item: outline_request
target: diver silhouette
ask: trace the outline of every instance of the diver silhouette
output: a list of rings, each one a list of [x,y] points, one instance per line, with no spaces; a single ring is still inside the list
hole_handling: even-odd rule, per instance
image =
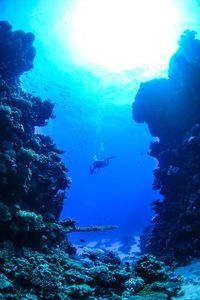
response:
[[[100,169],[107,166],[108,164],[109,166],[110,160],[111,159],[115,158],[115,156],[111,156],[103,160],[100,160],[96,159],[90,167],[90,175],[94,175],[98,174]]]

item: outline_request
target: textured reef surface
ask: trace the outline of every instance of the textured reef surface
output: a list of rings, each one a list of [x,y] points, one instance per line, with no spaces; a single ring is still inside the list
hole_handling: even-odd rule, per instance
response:
[[[0,299],[27,300],[50,299],[54,300],[71,299],[127,299],[138,300],[169,299],[173,296],[178,294],[180,289],[180,281],[178,277],[174,276],[165,264],[152,255],[145,255],[140,257],[133,263],[124,263],[112,252],[105,252],[100,249],[84,248],[85,256],[77,256],[75,249],[67,239],[66,232],[81,230],[91,230],[91,227],[79,228],[73,220],[68,219],[59,221],[65,195],[66,189],[70,184],[70,179],[67,175],[67,169],[62,162],[60,155],[62,151],[57,148],[50,137],[36,133],[36,127],[45,126],[49,119],[53,117],[53,105],[50,100],[43,100],[24,92],[20,86],[20,75],[32,68],[35,55],[35,50],[33,46],[34,36],[30,33],[25,33],[21,31],[13,31],[10,25],[2,20],[0,24],[0,165]],[[195,135],[193,139],[188,136],[189,141],[188,148],[196,141],[195,126],[191,134]],[[93,230],[100,230],[97,225]]]
[[[163,199],[155,200],[152,204],[155,214],[151,226],[147,228],[142,238],[141,246],[144,253],[151,253],[168,263],[184,263],[191,259],[200,257],[200,41],[195,38],[195,32],[187,30],[182,35],[179,42],[179,49],[172,57],[169,64],[169,78],[155,79],[142,84],[136,96],[136,100],[133,105],[133,118],[138,122],[146,122],[153,137],[158,137],[157,141],[151,143],[150,150],[150,155],[158,160],[158,166],[154,171],[154,181],[153,188],[160,191]]]
[[[35,54],[35,50],[32,45],[34,38],[32,34],[19,31],[12,32],[11,26],[4,22],[0,22],[0,124],[1,128],[0,135],[0,224],[1,228],[0,239],[0,243],[6,239],[10,240],[18,246],[29,246],[35,249],[40,250],[63,243],[65,234],[61,227],[57,224],[63,204],[66,188],[69,184],[70,180],[66,175],[67,169],[61,161],[60,155],[61,151],[57,149],[50,137],[35,133],[35,126],[45,126],[49,118],[53,117],[53,109],[54,105],[48,100],[43,101],[38,97],[34,97],[21,89],[19,83],[19,76],[32,67]],[[68,242],[63,247],[68,247]]]

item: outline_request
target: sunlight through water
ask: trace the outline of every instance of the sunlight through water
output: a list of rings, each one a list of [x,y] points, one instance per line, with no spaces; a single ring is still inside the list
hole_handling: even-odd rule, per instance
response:
[[[73,50],[74,60],[78,63],[99,66],[110,71],[117,71],[129,70],[134,68],[158,66],[167,62],[170,56],[175,50],[177,46],[177,37],[179,29],[180,14],[173,0],[104,0],[86,0],[82,1],[77,1],[74,7],[73,12],[70,16],[66,13],[60,20],[56,30],[63,29],[67,26],[71,26],[70,35],[65,41],[62,34],[62,43],[70,43]]]

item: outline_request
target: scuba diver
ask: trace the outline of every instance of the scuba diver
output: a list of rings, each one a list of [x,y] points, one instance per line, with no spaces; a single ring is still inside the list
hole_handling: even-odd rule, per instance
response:
[[[114,157],[116,156],[111,156],[107,158],[104,160],[98,160],[95,155],[95,161],[93,163],[90,167],[90,175],[91,175],[95,174],[94,175],[98,174],[99,170],[102,168],[107,166],[108,164],[109,166],[110,159],[116,158]]]

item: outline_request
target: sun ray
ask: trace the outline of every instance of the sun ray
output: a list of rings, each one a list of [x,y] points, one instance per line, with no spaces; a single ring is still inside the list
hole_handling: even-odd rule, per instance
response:
[[[70,42],[74,50],[74,59],[82,63],[98,65],[110,70],[123,70],[140,67],[146,65],[153,65],[167,60],[177,46],[177,33],[180,16],[172,0],[112,0],[85,0],[83,1],[78,1],[70,20],[71,31],[70,38]]]

